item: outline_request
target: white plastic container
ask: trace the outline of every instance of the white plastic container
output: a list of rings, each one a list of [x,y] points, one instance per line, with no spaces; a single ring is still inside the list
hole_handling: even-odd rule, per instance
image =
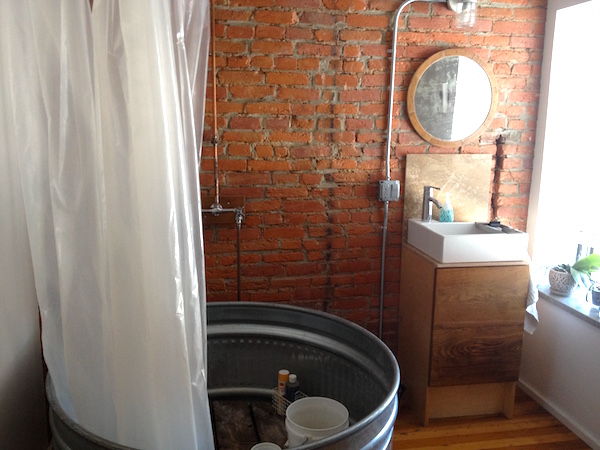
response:
[[[332,399],[323,397],[307,397],[296,401],[287,408],[285,425],[289,437],[285,447],[292,448],[327,437],[344,430],[349,427],[349,414],[347,408],[342,404]]]
[[[267,442],[264,442],[256,444],[249,450],[281,450],[281,446],[280,448],[278,444]]]

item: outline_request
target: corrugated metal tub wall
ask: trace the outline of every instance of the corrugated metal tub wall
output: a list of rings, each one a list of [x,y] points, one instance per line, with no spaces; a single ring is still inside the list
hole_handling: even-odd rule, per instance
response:
[[[280,369],[285,368],[297,374],[303,392],[310,396],[330,397],[344,404],[350,413],[350,428],[322,440],[303,445],[297,449],[329,449],[350,450],[357,449],[382,450],[389,448],[398,407],[397,393],[400,382],[400,372],[394,356],[384,343],[368,331],[352,323],[329,314],[313,310],[276,304],[234,302],[208,304],[208,365],[209,395],[211,399],[260,398],[269,401]],[[55,449],[121,449],[125,448],[89,434],[66,416],[56,401],[50,380],[47,387],[51,411],[51,424]]]

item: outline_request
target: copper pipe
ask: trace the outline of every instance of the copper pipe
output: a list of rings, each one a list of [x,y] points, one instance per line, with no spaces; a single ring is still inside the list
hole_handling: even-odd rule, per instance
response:
[[[214,168],[215,190],[215,200],[212,207],[216,208],[220,208],[220,192],[218,168],[218,139],[217,116],[217,90],[216,67],[216,31],[215,4],[216,0],[211,0],[211,36],[212,44],[211,48],[212,56],[212,73],[213,95],[213,137],[212,141],[214,150]]]
[[[243,219],[243,212],[241,208],[236,211],[236,215],[235,220],[236,220],[237,238],[237,301],[241,301],[241,227]]]

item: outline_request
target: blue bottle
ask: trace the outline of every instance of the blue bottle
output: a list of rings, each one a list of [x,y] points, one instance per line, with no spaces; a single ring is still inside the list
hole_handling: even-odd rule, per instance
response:
[[[447,193],[445,202],[441,209],[440,216],[440,222],[453,222],[454,220],[454,216],[453,207],[450,200],[450,194],[448,194]]]

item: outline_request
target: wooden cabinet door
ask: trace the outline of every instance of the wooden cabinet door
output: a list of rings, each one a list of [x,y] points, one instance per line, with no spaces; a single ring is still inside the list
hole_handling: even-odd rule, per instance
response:
[[[457,268],[437,268],[436,279],[429,386],[437,386],[514,381],[518,378],[526,301],[529,279],[528,265],[521,265]]]

